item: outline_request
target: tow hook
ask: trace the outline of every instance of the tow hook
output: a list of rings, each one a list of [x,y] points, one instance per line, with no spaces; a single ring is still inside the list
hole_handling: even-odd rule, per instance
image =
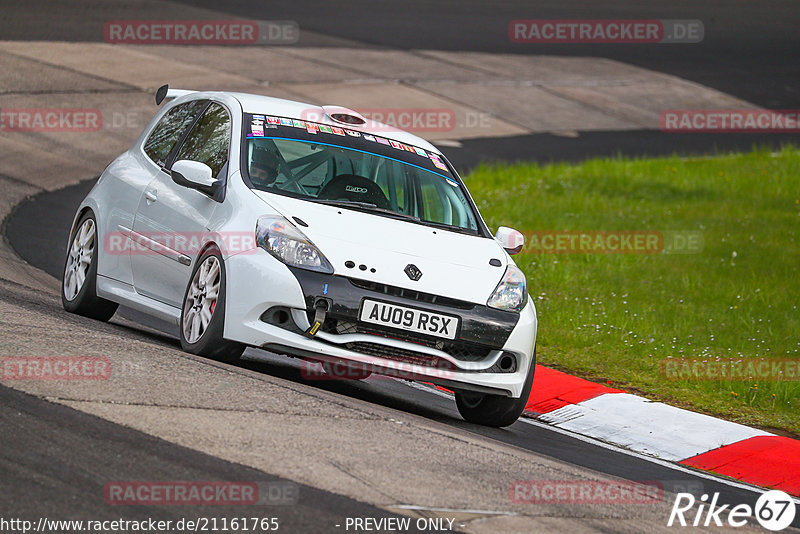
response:
[[[330,308],[330,303],[328,299],[322,298],[318,298],[315,302],[314,306],[315,310],[315,314],[314,319],[311,325],[304,333],[307,337],[314,338],[325,320],[326,315]]]

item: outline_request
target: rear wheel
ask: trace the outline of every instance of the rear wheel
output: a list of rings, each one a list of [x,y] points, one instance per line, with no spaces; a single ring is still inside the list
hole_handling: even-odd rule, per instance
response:
[[[89,211],[80,218],[72,235],[65,263],[61,294],[63,307],[66,311],[102,321],[108,321],[117,310],[118,304],[99,297],[96,293],[98,254],[98,247],[97,224],[93,213]]]
[[[535,367],[535,349],[533,358],[520,398],[512,398],[498,395],[486,394],[464,391],[455,391],[455,397],[458,411],[466,421],[477,424],[494,427],[504,427],[513,424],[523,413],[531,391]]]
[[[194,269],[185,294],[180,321],[180,334],[182,349],[188,352],[221,361],[232,362],[240,358],[245,348],[242,344],[223,339],[225,315],[225,292],[226,280],[223,260],[217,249],[212,248],[205,252],[198,261]]]

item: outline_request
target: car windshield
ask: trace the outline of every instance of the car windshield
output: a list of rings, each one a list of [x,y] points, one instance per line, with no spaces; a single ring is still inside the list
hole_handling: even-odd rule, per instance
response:
[[[460,181],[452,175],[446,164],[435,153],[372,135],[297,120],[251,115],[245,123],[246,150],[243,155],[246,173],[253,188],[265,191],[377,214],[411,220],[423,224],[476,234],[480,233],[478,219]]]

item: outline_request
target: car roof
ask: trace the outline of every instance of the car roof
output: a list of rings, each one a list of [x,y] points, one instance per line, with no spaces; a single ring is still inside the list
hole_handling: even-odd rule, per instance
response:
[[[321,106],[261,95],[233,92],[225,92],[239,101],[245,113],[265,114],[319,123],[375,135],[428,150],[441,155],[440,150],[427,141],[415,135],[367,118],[365,125],[344,125],[331,120]]]

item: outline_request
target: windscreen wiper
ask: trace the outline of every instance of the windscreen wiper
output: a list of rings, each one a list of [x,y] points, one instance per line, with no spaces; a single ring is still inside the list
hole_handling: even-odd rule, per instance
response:
[[[333,206],[349,208],[362,209],[369,211],[383,213],[390,216],[411,220],[426,226],[434,227],[468,235],[479,235],[478,231],[468,228],[460,227],[428,220],[424,220],[418,217],[400,212],[396,212],[388,209],[378,207],[376,204],[366,202],[342,200],[334,200],[314,199],[313,202]]]
[[[313,202],[332,206],[348,208],[362,209],[368,211],[377,212],[396,217],[421,222],[421,221],[418,217],[400,212],[396,212],[389,209],[382,208],[373,203],[343,200],[334,200],[314,199]]]
[[[441,223],[429,220],[425,220],[421,222],[426,225],[451,231],[468,235],[480,235],[477,230],[475,230],[468,228],[456,226],[445,223]]]

